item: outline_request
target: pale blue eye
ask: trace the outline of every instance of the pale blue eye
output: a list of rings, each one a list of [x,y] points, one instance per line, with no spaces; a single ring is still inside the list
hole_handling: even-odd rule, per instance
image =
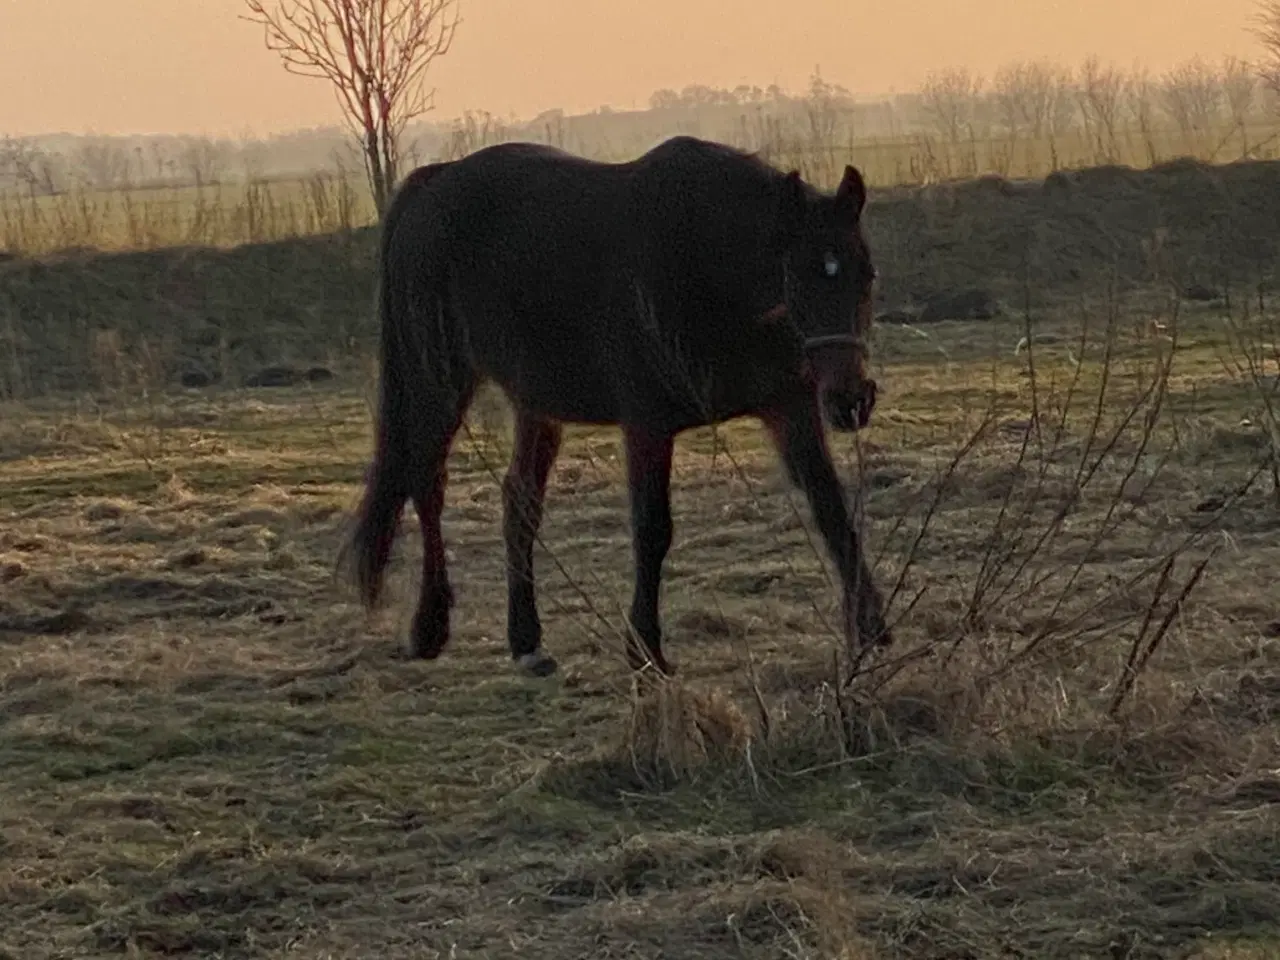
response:
[[[827,254],[824,259],[824,264],[825,274],[829,277],[835,277],[839,271],[839,264],[836,258],[831,254]]]

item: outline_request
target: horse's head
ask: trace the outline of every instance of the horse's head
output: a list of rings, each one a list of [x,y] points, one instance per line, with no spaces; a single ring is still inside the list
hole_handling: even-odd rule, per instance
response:
[[[873,297],[876,271],[861,227],[868,191],[859,170],[848,165],[835,195],[821,193],[804,184],[798,172],[791,172],[784,181],[781,217],[784,250],[784,309],[805,338],[806,371],[819,394],[824,416],[835,430],[854,431],[867,424],[875,403],[876,382],[867,375],[868,343],[873,315]]]

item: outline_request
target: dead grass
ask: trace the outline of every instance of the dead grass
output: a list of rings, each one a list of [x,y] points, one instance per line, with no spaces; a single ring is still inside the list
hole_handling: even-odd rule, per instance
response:
[[[672,499],[678,535],[666,567],[664,614],[680,681],[632,692],[619,647],[632,563],[616,432],[572,430],[551,488],[538,564],[542,618],[563,673],[543,683],[517,677],[506,656],[498,478],[506,465],[501,410],[489,405],[454,452],[444,525],[458,598],[453,646],[431,665],[402,658],[418,544],[406,517],[387,610],[369,623],[331,576],[335,551],[368,451],[367,399],[354,380],[294,390],[166,392],[127,386],[92,403],[56,396],[0,408],[0,953],[0,957],[793,957],[1264,957],[1280,951],[1280,607],[1274,588],[1280,518],[1266,472],[1245,489],[1274,452],[1259,378],[1221,361],[1229,345],[1216,308],[1184,308],[1169,349],[1139,335],[1163,299],[1147,289],[1120,303],[1097,294],[1035,313],[1044,340],[1015,354],[1021,319],[880,328],[882,402],[866,435],[833,441],[843,470],[860,477],[880,578],[897,590],[898,645],[845,685],[832,636],[836,600],[802,506],[749,424],[689,435],[680,441]],[[1174,356],[1159,409],[1144,405],[1163,349]],[[1082,316],[1107,326],[1117,335],[1076,345]],[[1179,603],[1178,590],[1210,553],[1201,582]]]
[[[403,661],[399,637],[412,593],[413,534],[407,522],[399,597],[372,629],[330,579],[335,542],[361,470],[365,439],[357,400],[338,390],[320,399],[220,397],[195,428],[166,427],[166,453],[146,465],[110,439],[136,425],[115,417],[103,431],[69,429],[76,417],[50,405],[6,423],[25,451],[0,476],[4,502],[0,661],[3,948],[14,956],[470,956],[767,957],[1185,955],[1223,937],[1277,943],[1280,658],[1274,640],[1274,514],[1260,492],[1230,515],[1231,549],[1190,604],[1118,724],[1104,714],[1123,648],[1104,639],[997,682],[979,682],[1006,643],[1040,614],[1035,601],[993,611],[957,660],[916,659],[875,695],[845,702],[830,680],[832,595],[796,508],[753,428],[730,427],[719,455],[698,435],[683,443],[674,501],[680,536],[670,558],[665,609],[682,681],[631,699],[616,642],[630,575],[626,519],[614,437],[581,433],[571,442],[554,483],[545,536],[573,583],[541,562],[544,618],[565,675],[540,685],[510,672],[502,638],[502,574],[493,468],[501,463],[501,439],[457,450],[446,523],[460,595],[455,646],[435,665]],[[947,486],[918,573],[934,586],[901,627],[905,649],[952,633],[977,559],[974,534],[990,526],[1010,482],[1015,441],[999,432]],[[907,541],[890,524],[938,488],[940,425],[905,425],[904,410],[935,407],[956,380],[886,375],[904,384],[861,445],[876,543],[890,569]],[[1172,537],[1197,521],[1196,503],[1247,469],[1255,452],[1218,419],[1187,440],[1196,453],[1142,499],[1144,529]],[[1095,591],[1161,545],[1123,534],[1095,552],[1086,589]],[[1185,376],[1210,381],[1220,374],[1195,363]],[[1073,521],[1086,531],[1101,498]]]

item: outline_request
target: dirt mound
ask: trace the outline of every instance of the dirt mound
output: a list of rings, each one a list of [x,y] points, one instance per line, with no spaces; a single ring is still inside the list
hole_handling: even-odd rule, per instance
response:
[[[290,381],[329,379],[310,371],[341,372],[370,345],[375,232],[367,229],[345,234],[248,245],[229,250],[190,248],[17,261],[6,265],[2,297],[15,323],[15,336],[0,348],[11,352],[0,375],[0,396],[22,397],[88,385],[103,390],[169,385],[199,386],[262,380],[266,371],[299,371]]]
[[[377,229],[365,228],[351,233],[243,246],[230,250],[191,248],[120,254],[81,253],[5,264],[3,304],[12,320],[12,335],[0,341],[0,396],[29,396],[60,389],[257,382],[264,370],[328,369],[340,375],[373,350],[375,327],[372,306]],[[977,289],[990,303],[1050,303],[1112,282],[1122,290],[1159,284],[1186,291],[1257,290],[1275,270],[1280,209],[1280,162],[1243,162],[1220,167],[1184,160],[1146,170],[1112,167],[1057,173],[1043,181],[1011,182],[997,178],[881,192],[869,205],[868,222],[882,276],[882,310],[911,317],[931,305]]]
[[[871,207],[870,225],[888,302],[926,301],[963,288],[985,288],[1037,302],[1113,280],[1122,289],[1170,281],[1182,289],[1256,286],[1272,276],[1277,253],[1276,223],[1280,223],[1280,163],[1257,161],[1214,166],[1181,160],[1144,171],[1115,166],[1056,173],[1043,181],[995,190],[988,179],[894,191]]]

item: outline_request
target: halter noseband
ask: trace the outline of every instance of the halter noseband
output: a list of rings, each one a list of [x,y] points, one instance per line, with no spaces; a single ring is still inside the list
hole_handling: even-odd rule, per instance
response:
[[[804,338],[803,349],[807,352],[829,346],[840,345],[857,347],[861,345],[861,339],[852,334],[828,334]],[[776,322],[789,319],[790,313],[784,301],[769,309],[760,317],[763,322]]]

